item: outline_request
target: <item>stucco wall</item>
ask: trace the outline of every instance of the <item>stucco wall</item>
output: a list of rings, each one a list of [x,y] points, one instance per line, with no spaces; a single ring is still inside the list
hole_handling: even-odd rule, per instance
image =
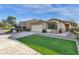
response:
[[[47,29],[48,28],[48,24],[47,23],[43,23],[43,29]]]
[[[59,29],[62,29],[63,32],[66,31],[65,24],[63,22],[59,22]]]
[[[57,32],[58,34],[57,29],[46,29],[47,33],[52,33],[57,34]]]
[[[70,29],[73,27],[70,23],[69,26]]]

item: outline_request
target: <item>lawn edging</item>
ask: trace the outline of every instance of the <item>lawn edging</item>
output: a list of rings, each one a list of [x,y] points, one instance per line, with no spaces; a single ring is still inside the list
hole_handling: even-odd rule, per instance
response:
[[[63,36],[51,35],[49,35],[44,33],[41,33],[37,34],[37,35],[49,37],[55,38],[59,38],[65,40],[63,39],[67,40],[76,41],[76,39],[66,38]]]
[[[76,42],[78,53],[79,55],[79,44],[78,40],[74,41]]]
[[[18,33],[13,34],[12,33],[11,38],[15,39],[23,37],[33,35],[37,33],[29,32],[20,32]]]

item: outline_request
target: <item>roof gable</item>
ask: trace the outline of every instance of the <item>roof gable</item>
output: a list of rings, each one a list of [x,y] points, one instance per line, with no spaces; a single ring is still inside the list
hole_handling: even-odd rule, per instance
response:
[[[62,22],[67,23],[73,23],[68,21],[57,19],[58,18],[53,18],[48,20],[49,21],[53,21],[53,20]]]

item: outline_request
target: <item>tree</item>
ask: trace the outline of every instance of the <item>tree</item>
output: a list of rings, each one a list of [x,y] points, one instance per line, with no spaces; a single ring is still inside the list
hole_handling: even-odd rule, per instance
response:
[[[12,16],[8,16],[7,19],[3,19],[0,21],[2,21],[0,25],[1,27],[5,29],[5,28],[16,27],[16,17]]]
[[[16,26],[16,17],[12,16],[8,16],[6,20],[7,22],[13,26]]]
[[[3,28],[3,22],[0,22],[0,28]]]
[[[5,29],[9,27],[10,25],[6,20],[2,19],[2,28]]]

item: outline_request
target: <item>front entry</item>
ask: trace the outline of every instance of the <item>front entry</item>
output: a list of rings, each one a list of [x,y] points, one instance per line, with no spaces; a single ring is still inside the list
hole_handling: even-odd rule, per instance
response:
[[[65,24],[66,31],[69,31],[69,24]]]
[[[26,31],[26,27],[23,27],[23,30]]]

